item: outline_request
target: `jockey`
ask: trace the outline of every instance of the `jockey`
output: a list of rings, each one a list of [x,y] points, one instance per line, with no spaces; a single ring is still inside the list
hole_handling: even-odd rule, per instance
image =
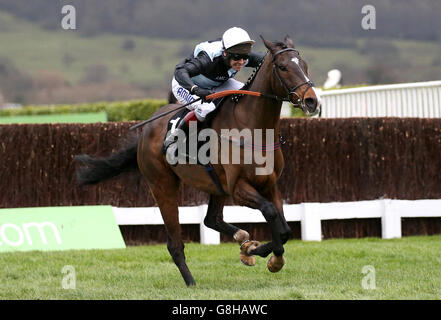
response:
[[[176,66],[173,80],[172,81],[172,91],[177,100],[183,104],[202,98],[200,101],[190,104],[187,108],[191,110],[179,123],[176,127],[176,129],[186,130],[190,121],[197,121],[202,122],[206,119],[207,114],[215,110],[216,106],[213,102],[208,102],[204,99],[212,93],[227,90],[237,90],[243,87],[243,83],[232,78],[244,67],[257,67],[262,59],[264,58],[264,54],[251,52],[251,48],[255,41],[251,40],[247,32],[240,28],[234,27],[225,31],[221,39],[199,43],[195,48],[193,54]],[[167,145],[174,141],[174,136],[173,132],[166,141]]]

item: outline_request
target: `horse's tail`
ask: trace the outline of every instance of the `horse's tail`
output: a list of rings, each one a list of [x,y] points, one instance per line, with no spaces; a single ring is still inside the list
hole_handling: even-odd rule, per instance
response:
[[[75,160],[85,165],[77,170],[77,181],[80,185],[87,184],[95,184],[102,181],[116,176],[122,173],[132,171],[139,171],[137,160],[137,147],[139,138],[137,138],[132,141],[130,141],[126,147],[121,149],[116,153],[108,157],[100,158],[94,158],[85,154],[75,156]]]

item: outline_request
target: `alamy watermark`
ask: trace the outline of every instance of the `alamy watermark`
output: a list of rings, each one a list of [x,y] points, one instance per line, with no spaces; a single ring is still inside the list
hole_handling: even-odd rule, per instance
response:
[[[61,27],[65,30],[76,30],[76,8],[72,5],[64,5],[62,8],[61,12],[63,15],[61,22]]]
[[[376,288],[376,274],[375,267],[371,265],[365,265],[367,266],[363,266],[362,271],[363,274],[365,274],[361,282],[363,289],[368,290],[375,290]]]
[[[375,30],[376,28],[376,8],[372,5],[364,5],[361,10],[361,13],[364,15],[361,21],[361,25],[364,30]]]
[[[238,129],[221,129],[220,134],[210,128],[203,129],[198,134],[197,127],[197,123],[193,120],[189,125],[189,130],[188,137],[182,130],[172,128],[168,134],[172,134],[176,136],[176,141],[167,149],[166,156],[168,163],[172,165],[181,164],[234,164],[251,165],[255,166],[255,175],[270,175],[274,170],[274,152],[278,147],[278,143],[273,142],[275,136],[274,129],[250,129],[246,128],[239,131]]]
[[[365,30],[376,30],[376,9],[374,5],[367,4],[362,7],[361,12],[364,16],[362,18],[361,23],[361,27]],[[61,22],[61,27],[65,30],[76,30],[76,8],[72,5],[64,5],[61,10],[63,16]]]
[[[70,265],[66,265],[62,268],[61,272],[65,275],[62,280],[61,285],[63,289],[68,290],[75,290],[76,288],[76,277],[75,268]]]

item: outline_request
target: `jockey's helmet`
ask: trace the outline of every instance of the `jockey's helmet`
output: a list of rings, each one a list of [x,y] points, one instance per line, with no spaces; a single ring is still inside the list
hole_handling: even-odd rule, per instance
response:
[[[238,54],[248,54],[251,52],[251,48],[255,41],[251,40],[247,32],[241,28],[237,27],[232,27],[224,32],[222,37],[222,41],[224,49],[227,53]]]

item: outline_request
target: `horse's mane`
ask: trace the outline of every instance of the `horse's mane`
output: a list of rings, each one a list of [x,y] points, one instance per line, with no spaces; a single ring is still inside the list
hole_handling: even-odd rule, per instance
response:
[[[208,114],[206,123],[211,127],[211,123],[214,119],[220,109],[221,105],[223,105],[229,98],[233,102],[237,104],[239,101],[244,95],[242,94],[236,94],[231,96],[231,98],[227,97],[222,98],[220,102],[218,104],[216,109]],[[268,54],[268,50],[265,55],[262,59],[258,66],[254,68],[247,81],[244,85],[240,90],[247,90],[250,88],[256,77],[258,72],[262,66]],[[283,42],[275,41],[277,42],[273,42],[274,45],[282,47],[280,48],[282,49],[286,49],[287,45]]]
[[[221,108],[222,105],[226,103],[229,99],[233,102],[237,104],[238,103],[240,98],[244,96],[243,94],[235,94],[230,97],[226,96],[226,97],[221,98],[217,105],[216,109],[208,114],[205,123],[207,127],[211,127],[211,123],[214,119]],[[247,81],[244,85],[240,90],[248,90],[251,85],[256,77],[257,74],[266,59],[267,53],[265,55],[259,64],[256,68],[254,68]]]
[[[247,81],[241,89],[242,90],[248,90],[254,81],[258,72],[263,64],[265,60],[268,53],[269,52],[267,52],[259,64],[256,68],[254,68]],[[241,94],[237,94],[239,95],[234,95],[230,98],[236,103],[238,103],[240,98],[244,96]]]

